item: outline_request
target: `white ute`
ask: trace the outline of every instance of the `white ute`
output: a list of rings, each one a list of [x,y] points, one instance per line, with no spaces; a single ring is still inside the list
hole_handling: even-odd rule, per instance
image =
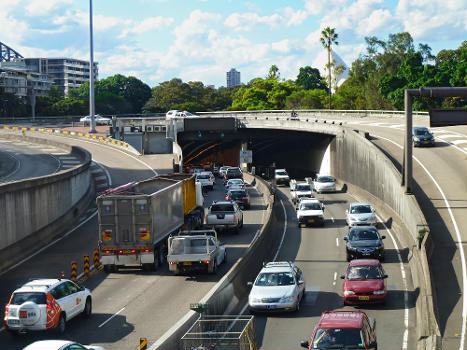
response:
[[[276,185],[280,185],[282,184],[288,186],[289,186],[290,182],[290,178],[286,170],[284,169],[275,169],[275,181]]]
[[[294,204],[297,204],[301,198],[314,198],[314,196],[312,190],[312,185],[304,182],[300,182],[302,183],[295,183],[294,189],[291,192],[292,200]],[[296,180],[291,180],[294,181]]]
[[[324,226],[324,205],[319,200],[315,199],[302,199],[299,204],[297,209],[297,213],[298,227],[301,227],[302,224],[306,226],[315,225]]]

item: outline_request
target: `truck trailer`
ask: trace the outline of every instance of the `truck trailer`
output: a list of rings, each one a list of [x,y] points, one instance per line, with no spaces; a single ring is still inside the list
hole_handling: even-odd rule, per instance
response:
[[[195,177],[191,174],[168,174],[153,177],[142,181],[129,183],[107,191],[97,197],[98,219],[99,228],[98,241],[102,264],[106,272],[115,272],[122,266],[139,266],[146,270],[156,270],[164,261],[167,254],[167,238],[181,229],[197,229],[202,225],[204,215],[203,198],[201,186],[195,183]]]

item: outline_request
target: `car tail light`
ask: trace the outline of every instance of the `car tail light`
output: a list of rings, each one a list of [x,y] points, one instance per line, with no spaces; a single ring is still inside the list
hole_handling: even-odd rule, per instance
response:
[[[205,260],[204,263],[206,264],[210,264],[210,260]]]
[[[173,261],[170,261],[169,263],[170,265],[174,265],[177,263]]]
[[[242,197],[242,200],[247,200],[249,198],[245,196],[246,197]]]
[[[123,254],[123,250],[119,250],[119,254]]]
[[[226,200],[231,200],[231,197],[227,196],[226,195]]]
[[[136,250],[134,248],[131,252],[132,254],[136,253]]]
[[[214,181],[210,178],[209,181],[210,182]]]
[[[8,316],[9,304],[6,304],[5,307],[5,318],[9,317]]]
[[[233,219],[236,220],[237,218],[236,214],[235,216],[234,214]]]
[[[207,224],[208,219],[208,215],[206,215],[205,220]]]
[[[48,302],[47,303],[46,308],[47,310],[51,310],[52,308],[52,303]]]
[[[145,249],[145,252],[150,252],[150,250],[149,249]]]
[[[106,254],[110,254],[111,252],[108,250],[105,251]]]

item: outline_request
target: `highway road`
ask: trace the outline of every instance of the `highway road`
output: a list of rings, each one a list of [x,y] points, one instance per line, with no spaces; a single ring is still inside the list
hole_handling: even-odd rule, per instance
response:
[[[87,281],[84,285],[91,289],[93,294],[93,314],[90,319],[77,318],[71,321],[63,338],[75,340],[85,344],[91,343],[114,349],[125,349],[137,347],[140,337],[147,337],[151,342],[156,340],[188,311],[190,303],[197,302],[208,292],[246,249],[260,227],[265,207],[263,199],[251,187],[252,199],[252,209],[245,212],[244,227],[239,235],[224,233],[220,235],[220,239],[227,244],[228,262],[220,268],[217,275],[181,276],[173,276],[166,265],[155,272],[149,273],[134,269],[124,269],[119,272],[108,275],[102,271]],[[97,243],[97,219],[91,207],[89,213],[82,225],[64,239],[49,247],[21,265],[1,275],[0,303],[7,303],[11,291],[32,278],[56,277],[61,271],[68,271],[71,260],[81,261],[83,253],[91,254]],[[82,146],[92,153],[94,162],[99,163],[105,167],[113,186],[136,180],[144,179],[155,174],[151,166],[145,163],[145,157],[137,157],[104,145],[51,135],[63,141]],[[15,338],[3,331],[0,334],[0,348],[19,349],[36,340],[56,338],[55,334],[41,333],[33,333]],[[222,184],[218,183],[206,199],[206,203],[222,198],[224,193]],[[160,163],[158,168],[155,158],[147,158],[155,168],[168,170],[165,164]]]
[[[8,140],[4,139],[0,141],[0,157],[1,161],[0,174],[0,183],[41,176],[50,174],[73,167],[79,164],[81,160],[65,151],[53,146],[49,146],[44,144],[39,144],[16,140]]]
[[[327,310],[358,309],[351,306],[343,307],[341,275],[345,273],[347,266],[344,237],[348,230],[345,220],[345,210],[350,202],[359,201],[347,193],[333,193],[317,195],[325,205],[325,227],[297,227],[296,211],[290,199],[289,188],[279,187],[276,201],[280,200],[280,205],[283,209],[283,218],[286,223],[285,238],[277,257],[277,261],[294,261],[296,265],[302,269],[306,284],[306,296],[298,313],[257,314],[255,322],[256,336],[259,348],[270,350],[298,349],[300,340],[309,340],[322,312]],[[387,281],[388,292],[386,305],[363,306],[358,308],[377,320],[378,349],[416,349],[416,338],[415,299],[418,293],[413,288],[410,269],[407,260],[407,251],[402,247],[395,234],[379,224],[380,234],[387,236],[384,241],[386,254],[383,266],[389,277]]]
[[[436,245],[434,254],[429,262],[434,285],[437,309],[440,328],[443,338],[443,349],[465,349],[466,344],[467,310],[467,284],[465,250],[467,226],[467,126],[451,126],[445,127],[431,128],[437,141],[435,147],[421,148],[415,148],[413,153],[414,159],[413,166],[414,182],[413,191],[425,215]],[[396,120],[390,119],[386,122],[366,120],[350,122],[353,128],[369,131],[373,143],[384,150],[400,168],[402,161],[402,147],[404,143],[404,130],[403,119]],[[421,122],[414,120],[414,126],[428,126],[428,121]]]

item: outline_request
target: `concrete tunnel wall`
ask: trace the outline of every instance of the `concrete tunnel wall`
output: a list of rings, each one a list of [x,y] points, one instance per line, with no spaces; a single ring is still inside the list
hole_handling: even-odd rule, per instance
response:
[[[2,257],[0,264],[2,266],[10,247],[32,236],[36,235],[43,244],[50,237],[62,232],[56,227],[49,229],[50,225],[66,215],[71,210],[78,205],[83,198],[88,194],[91,186],[91,175],[89,169],[91,154],[80,147],[72,147],[41,138],[27,137],[20,137],[21,139],[42,144],[50,144],[65,149],[82,160],[82,164],[74,168],[50,175],[29,179],[11,182],[0,185],[0,211],[1,215],[0,226],[0,253]],[[6,138],[17,139],[18,135],[1,135]],[[62,225],[61,231],[66,227]]]

